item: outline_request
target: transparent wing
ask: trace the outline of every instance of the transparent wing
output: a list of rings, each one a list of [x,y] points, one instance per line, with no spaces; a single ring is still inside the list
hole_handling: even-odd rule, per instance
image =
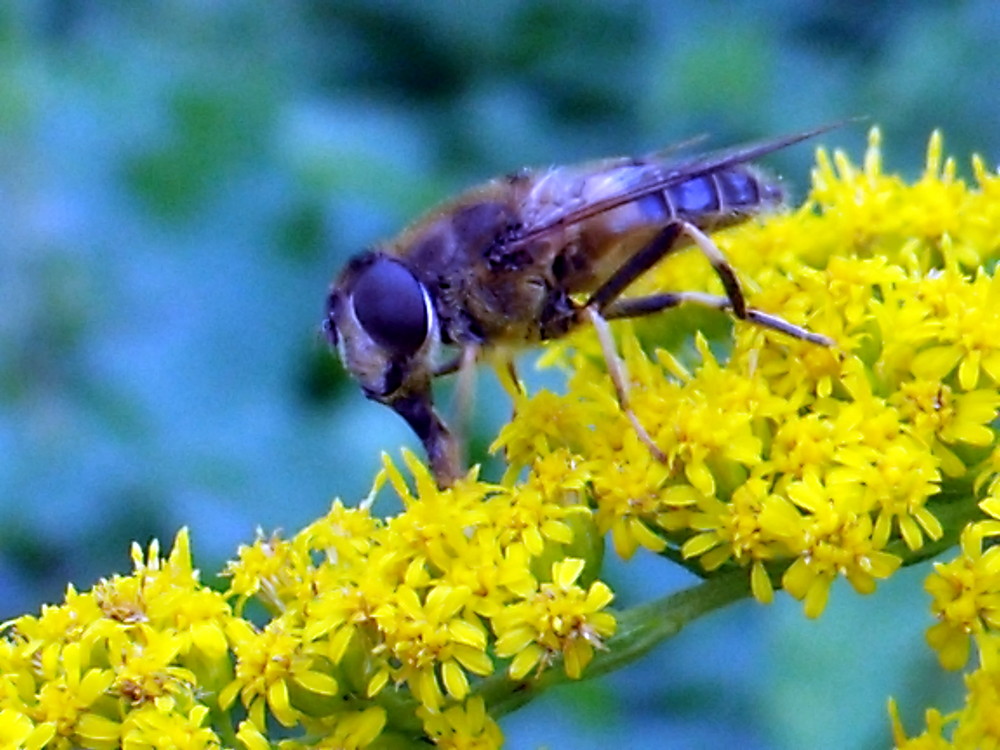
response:
[[[750,161],[842,126],[851,120],[844,120],[805,131],[743,145],[719,151],[694,155],[686,159],[667,163],[650,170],[648,176],[637,184],[620,190],[612,194],[576,207],[546,211],[533,222],[522,227],[504,243],[508,246],[522,244],[539,238],[551,231],[576,224],[693,178]],[[647,161],[654,162],[658,160],[657,154]]]

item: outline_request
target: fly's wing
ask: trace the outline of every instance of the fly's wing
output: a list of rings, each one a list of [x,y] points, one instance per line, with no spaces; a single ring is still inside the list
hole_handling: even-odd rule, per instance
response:
[[[849,121],[841,121],[801,132],[706,154],[701,154],[669,164],[650,173],[650,177],[636,185],[624,188],[605,197],[562,211],[546,212],[534,222],[525,225],[506,240],[507,248],[535,240],[552,231],[582,222],[594,217],[696,177],[755,160],[763,156],[842,126]]]

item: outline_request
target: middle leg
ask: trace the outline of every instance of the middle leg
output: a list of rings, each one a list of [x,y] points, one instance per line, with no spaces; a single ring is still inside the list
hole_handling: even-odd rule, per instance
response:
[[[653,314],[688,303],[694,304],[713,309],[723,310],[731,308],[731,302],[727,297],[697,292],[672,292],[618,300],[604,308],[602,314],[607,320],[637,317]],[[830,338],[789,322],[780,317],[751,308],[746,309],[746,319],[753,323],[805,341],[828,347],[833,346],[835,342]]]
[[[608,323],[609,319],[648,315],[688,302],[720,310],[730,310],[734,316],[816,344],[831,346],[834,342],[825,336],[811,332],[775,316],[747,307],[740,285],[733,268],[712,240],[698,228],[686,222],[674,221],[663,228],[647,246],[634,255],[592,294],[582,308],[582,312],[595,328],[620,407],[632,425],[641,441],[646,444],[655,458],[665,462],[666,456],[653,440],[632,409],[630,403],[628,378],[624,364],[618,355]],[[726,295],[722,296],[698,292],[676,292],[622,300],[618,297],[631,283],[665,257],[677,249],[681,235],[687,235],[709,260],[722,282]]]

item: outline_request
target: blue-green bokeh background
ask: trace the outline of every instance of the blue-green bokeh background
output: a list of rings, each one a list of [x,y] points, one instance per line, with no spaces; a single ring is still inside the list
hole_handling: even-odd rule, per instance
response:
[[[884,127],[887,164],[911,176],[919,171],[929,130],[942,127],[951,154],[981,153],[994,165],[1000,152],[1000,8],[994,0],[955,2],[557,2],[294,1],[263,3],[162,0],[158,3],[11,0],[0,12],[0,619],[61,599],[67,581],[86,589],[100,576],[126,570],[129,540],[171,539],[180,525],[191,525],[198,565],[209,574],[259,527],[294,530],[323,511],[335,495],[353,503],[367,491],[381,452],[413,441],[394,415],[364,401],[327,353],[317,333],[327,281],[347,256],[461,187],[515,167],[650,150],[704,132],[719,146],[862,114]],[[905,572],[867,599],[838,586],[825,618],[810,624],[784,596],[771,609],[744,603],[698,624],[626,673],[565,689],[503,721],[511,747],[598,748],[617,742],[639,747],[862,748],[887,745],[886,695],[898,695],[913,729],[927,701],[953,701],[958,678],[941,676],[921,638],[929,619],[920,584],[927,568]],[[689,583],[660,560],[643,556],[611,574],[623,606]],[[804,145],[769,161],[803,192],[813,152]],[[504,415],[503,400],[483,397],[477,444],[485,443]],[[860,156],[866,125],[854,125],[823,138]]]

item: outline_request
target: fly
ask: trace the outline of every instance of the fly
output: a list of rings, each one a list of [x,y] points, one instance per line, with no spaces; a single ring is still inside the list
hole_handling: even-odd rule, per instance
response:
[[[433,406],[431,383],[436,376],[472,367],[485,352],[502,352],[562,337],[584,324],[595,326],[621,408],[655,456],[664,457],[629,406],[628,385],[607,321],[653,314],[687,303],[728,311],[735,317],[821,346],[832,346],[832,340],[768,313],[748,307],[737,275],[709,234],[781,205],[785,198],[780,186],[749,162],[837,127],[833,125],[723,151],[673,161],[662,154],[521,171],[483,184],[430,212],[395,238],[376,245],[353,257],[330,287],[323,330],[368,398],[389,406],[406,420],[423,444],[438,485],[447,487],[463,474],[458,443]],[[699,249],[720,278],[725,295],[679,290],[639,297],[621,296],[634,281],[669,255],[691,244]],[[457,348],[456,357],[441,361],[442,346]]]

